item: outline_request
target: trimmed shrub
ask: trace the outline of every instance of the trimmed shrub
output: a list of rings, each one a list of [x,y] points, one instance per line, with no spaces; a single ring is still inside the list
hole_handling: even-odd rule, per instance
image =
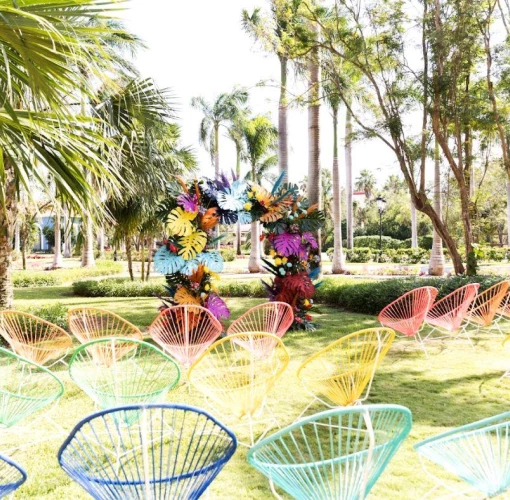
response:
[[[68,308],[64,305],[60,303],[53,304],[46,304],[41,306],[28,309],[26,312],[45,320],[50,322],[66,330],[68,329],[68,325],[67,318]]]
[[[439,289],[438,299],[447,295],[456,289],[469,283],[480,283],[480,292],[503,280],[502,276],[481,276],[469,277],[459,276],[450,278],[406,278],[366,282],[360,282],[353,280],[349,283],[336,284],[334,279],[324,279],[322,286],[318,288],[315,299],[316,301],[344,308],[348,311],[372,315],[376,315],[386,306],[405,293],[419,287],[426,286],[433,286]]]
[[[356,263],[366,263],[371,261],[373,256],[373,252],[371,248],[361,247],[356,247],[352,249],[346,250],[345,255],[347,262]]]
[[[42,287],[59,285],[63,282],[60,276],[56,275],[55,271],[41,272],[19,271],[14,271],[12,278],[14,288]]]
[[[220,281],[218,287],[220,295],[224,297],[246,297],[267,298],[267,291],[260,280],[238,280],[230,279],[228,280]]]
[[[74,295],[85,297],[153,297],[159,295],[164,295],[166,291],[163,280],[145,282],[139,281],[132,281],[128,278],[110,278],[102,280],[96,281],[91,280],[87,281],[79,281],[72,284],[73,292]]]
[[[370,236],[360,236],[354,237],[353,242],[355,248],[360,247],[368,248],[378,250],[380,249],[380,237],[377,235],[372,235]],[[390,248],[393,249],[397,249],[402,247],[402,241],[386,236],[382,236],[382,249],[385,250]]]
[[[234,250],[230,249],[223,249],[219,251],[225,263],[226,262],[231,262],[235,260],[236,258],[236,253]]]

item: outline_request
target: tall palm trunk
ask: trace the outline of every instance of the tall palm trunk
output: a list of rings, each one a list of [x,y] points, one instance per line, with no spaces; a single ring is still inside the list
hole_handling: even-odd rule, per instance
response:
[[[284,175],[283,182],[288,182],[288,134],[287,123],[288,125],[287,114],[288,105],[287,98],[287,80],[288,72],[287,68],[288,60],[285,56],[279,56],[281,76],[280,91],[278,118],[278,153],[279,173]]]
[[[218,179],[220,174],[219,153],[219,123],[215,123],[214,128],[214,158],[215,178]],[[216,244],[217,250],[219,251],[221,247],[219,238],[220,234],[220,227],[218,223],[215,232],[215,237],[219,239]]]
[[[99,228],[98,233],[98,246],[99,258],[104,258],[105,252],[105,234],[104,227],[102,224]]]
[[[353,186],[352,163],[352,143],[351,139],[352,129],[352,117],[348,108],[346,111],[345,136],[345,153],[346,175],[347,208],[347,249],[353,249],[353,226],[354,228],[353,219]]]
[[[54,248],[54,254],[52,266],[54,268],[62,268],[63,266],[62,246],[61,235],[61,223],[60,219],[61,215],[60,207],[55,205],[54,228],[54,237],[55,241]]]
[[[411,216],[411,248],[415,249],[418,248],[418,241],[417,220],[417,215],[415,206],[411,198],[410,202]]]
[[[242,255],[241,242],[241,225],[238,219],[236,227],[236,255],[238,256]],[[236,175],[239,180],[241,173],[241,152],[240,145],[236,142]]]
[[[88,210],[84,215],[84,222],[83,220],[84,228],[84,244],[82,252],[82,267],[90,268],[95,266],[94,245],[93,225],[91,216]]]
[[[64,258],[69,258],[72,256],[71,247],[72,219],[69,216],[67,207],[64,210]]]
[[[12,256],[12,244],[14,224],[12,222],[16,220],[17,210],[16,185],[15,180],[14,169],[8,158],[4,156],[4,183],[5,195],[4,206],[0,208],[0,310],[13,308],[13,286],[11,278]]]
[[[17,253],[21,252],[20,251],[20,226],[19,222],[16,222],[15,226],[14,239],[14,251]]]
[[[154,244],[155,241],[153,237],[149,237],[148,242],[148,246],[147,265],[145,277],[145,281],[149,281],[152,261],[152,251]]]
[[[260,240],[260,224],[256,221],[251,223],[251,244],[250,255],[248,264],[248,268],[249,272],[253,273],[262,272],[261,249]],[[255,165],[252,165],[252,179],[256,179]]]
[[[444,273],[444,268],[445,264],[443,250],[442,239],[434,228],[433,235],[433,243],[429,265],[429,275],[442,276]],[[435,143],[434,166],[434,208],[440,219],[442,216],[441,190],[440,163],[440,155],[438,142],[436,139]]]
[[[125,239],[125,247],[128,266],[128,270],[131,281],[134,281],[133,263],[132,258],[132,237],[126,234]]]
[[[333,213],[334,235],[334,248],[332,270],[332,274],[341,274],[345,272],[345,261],[342,242],[342,219],[341,196],[341,188],[338,159],[338,107],[334,105],[332,109],[333,115],[333,166],[332,170],[333,176]]]

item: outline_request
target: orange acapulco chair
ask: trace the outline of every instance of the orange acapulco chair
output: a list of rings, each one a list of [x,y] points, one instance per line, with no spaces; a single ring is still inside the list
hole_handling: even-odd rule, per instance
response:
[[[227,335],[242,333],[259,332],[270,333],[280,338],[283,337],[294,321],[294,315],[292,307],[288,303],[274,301],[258,305],[250,309],[231,324],[227,330]],[[246,343],[245,347],[252,349],[259,355],[264,355],[276,346],[277,344],[270,339],[262,339],[256,342],[252,339],[250,343]],[[237,342],[243,342],[241,339]]]
[[[425,354],[428,355],[420,335],[420,331],[423,326],[425,318],[439,292],[435,287],[425,286],[413,290],[404,294],[386,307],[379,313],[378,320],[383,326],[393,329],[402,334],[408,337],[414,337],[420,344]]]
[[[138,328],[123,318],[111,312],[99,308],[84,307],[80,308],[73,308],[68,311],[68,322],[71,333],[83,344],[96,340],[108,338],[123,338],[139,340],[143,340],[142,334]],[[102,350],[90,348],[89,350],[93,358],[100,364],[106,363],[109,359],[104,359]],[[124,350],[118,349],[116,352],[117,359],[122,358],[126,353],[133,349],[133,345],[126,343]]]
[[[472,303],[464,322],[462,329],[462,333],[464,333],[473,347],[473,345],[468,333],[468,328],[472,326],[477,334],[481,329],[490,327],[494,320],[499,308],[502,306],[509,289],[510,281],[504,281],[496,284],[479,294]]]
[[[297,375],[303,387],[313,398],[298,418],[302,417],[311,405],[317,400],[326,406],[330,408],[360,404],[368,398],[375,372],[389,350],[395,338],[395,332],[388,328],[374,328],[363,330],[346,335],[310,357],[298,368]]]
[[[63,359],[67,354],[72,346],[72,339],[66,331],[59,327],[47,321],[27,313],[15,311],[2,311],[0,314],[0,334],[9,344],[15,353],[40,366],[52,361],[50,366],[60,361],[64,363]]]
[[[274,335],[266,333],[246,333],[244,334],[233,334],[219,340],[209,347],[194,363],[189,369],[188,376],[191,385],[199,391],[216,407],[216,411],[223,414],[226,418],[230,415],[235,417],[239,423],[248,422],[251,444],[255,444],[253,423],[263,423],[261,416],[264,409],[268,410],[271,421],[259,438],[260,439],[278,422],[270,410],[266,402],[267,396],[288,365],[290,357],[280,338]],[[259,342],[268,337],[277,345],[263,357],[256,355],[252,349],[245,347],[250,341]]]
[[[223,332],[223,326],[208,310],[200,306],[192,305],[179,305],[163,310],[149,327],[149,336],[164,350],[170,354],[182,365],[188,369],[194,362]]]
[[[425,323],[433,328],[424,340],[425,342],[436,330],[442,332],[455,336],[459,331],[464,319],[468,313],[469,308],[476,296],[480,285],[477,283],[472,283],[459,288],[438,301],[430,309],[425,319]]]

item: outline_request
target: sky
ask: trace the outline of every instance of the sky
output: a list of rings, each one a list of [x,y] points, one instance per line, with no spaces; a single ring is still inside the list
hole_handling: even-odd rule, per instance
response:
[[[255,7],[267,8],[268,0],[130,0],[128,10],[121,14],[128,29],[143,39],[148,48],[138,54],[136,63],[143,77],[153,77],[160,88],[170,88],[178,104],[179,121],[182,128],[182,144],[194,147],[202,174],[210,175],[213,171],[209,154],[198,143],[199,125],[202,117],[200,112],[191,108],[190,101],[193,96],[201,96],[212,102],[219,93],[230,92],[235,85],[246,86],[250,92],[250,107],[255,114],[270,114],[272,120],[277,125],[279,64],[276,56],[264,53],[242,29],[240,21],[242,9],[252,12]],[[288,123],[290,155],[289,162],[290,178],[291,182],[299,182],[307,174],[308,156],[307,109],[294,108],[289,111]],[[377,140],[355,143],[353,150],[354,179],[362,168],[372,170],[381,185],[390,173],[399,173],[392,152]],[[333,141],[331,116],[327,106],[321,106],[321,167],[331,170]],[[220,135],[220,168],[228,172],[235,167],[235,148],[228,138]],[[343,155],[340,151],[341,183],[345,182]],[[300,91],[304,84],[289,85],[290,90]],[[339,126],[341,136],[343,136],[344,120],[342,115]],[[260,81],[269,82],[265,87],[256,86]]]

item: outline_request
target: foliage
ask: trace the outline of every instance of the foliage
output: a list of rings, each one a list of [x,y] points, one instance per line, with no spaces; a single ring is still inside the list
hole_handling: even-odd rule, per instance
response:
[[[59,302],[49,303],[40,306],[29,308],[26,312],[52,323],[56,325],[65,330],[69,329],[68,328],[68,324],[67,317],[68,308],[63,304]]]
[[[234,250],[228,249],[224,249],[220,251],[221,256],[224,262],[231,262],[235,261],[236,257],[236,253]]]
[[[153,297],[165,295],[166,291],[164,284],[160,282],[131,281],[129,278],[108,278],[108,279],[96,281],[94,280],[74,282],[72,286],[74,295],[84,297]]]

